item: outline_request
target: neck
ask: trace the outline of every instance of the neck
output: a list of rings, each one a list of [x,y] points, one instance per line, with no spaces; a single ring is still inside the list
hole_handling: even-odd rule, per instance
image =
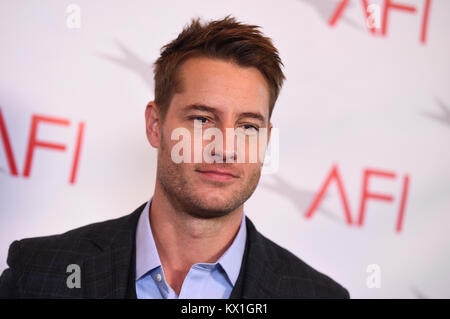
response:
[[[152,201],[150,219],[151,227],[155,242],[167,281],[178,294],[184,279],[193,264],[198,263],[213,263],[217,261],[224,252],[228,249],[237,233],[242,220],[243,206],[238,207],[237,209],[224,216],[204,219],[192,216],[171,202],[157,182]]]

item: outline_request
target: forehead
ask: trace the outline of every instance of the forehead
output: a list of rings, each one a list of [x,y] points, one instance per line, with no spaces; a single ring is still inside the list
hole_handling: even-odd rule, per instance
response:
[[[204,57],[191,57],[184,62],[180,67],[178,75],[180,83],[180,92],[175,93],[172,99],[171,106],[177,107],[181,107],[188,104],[199,103],[216,108],[223,112],[259,112],[268,118],[269,108],[269,87],[265,78],[257,68],[253,67],[242,67],[233,62],[220,59]]]

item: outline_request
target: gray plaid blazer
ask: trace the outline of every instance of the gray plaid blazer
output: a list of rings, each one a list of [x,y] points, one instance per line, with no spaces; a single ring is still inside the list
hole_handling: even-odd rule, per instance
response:
[[[0,298],[136,298],[135,285],[135,233],[139,216],[146,204],[144,204],[130,214],[120,218],[92,224],[58,235],[24,239],[12,243],[9,249],[7,262],[9,267],[0,276]],[[252,222],[246,216],[247,232],[247,241],[239,276],[229,298],[350,298],[348,291],[329,277],[316,270],[285,249],[266,238],[258,232]],[[80,265],[80,287],[69,288],[67,284],[68,277],[72,272],[66,268],[71,264]]]

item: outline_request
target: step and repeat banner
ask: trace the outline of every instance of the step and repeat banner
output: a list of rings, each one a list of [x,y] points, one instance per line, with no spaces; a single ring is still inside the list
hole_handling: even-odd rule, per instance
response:
[[[379,0],[183,1],[31,1],[2,1],[0,8],[0,272],[7,267],[6,260],[9,244],[16,239],[61,233],[80,226],[129,214],[153,195],[156,167],[156,151],[148,143],[145,134],[144,109],[153,97],[153,65],[162,46],[173,39],[192,18],[199,17],[206,21],[232,15],[242,22],[259,25],[279,50],[284,66],[286,81],[274,110],[272,121],[279,133],[276,165],[264,173],[256,191],[246,204],[244,211],[263,234],[346,287],[353,298],[450,298],[450,51],[450,0]]]

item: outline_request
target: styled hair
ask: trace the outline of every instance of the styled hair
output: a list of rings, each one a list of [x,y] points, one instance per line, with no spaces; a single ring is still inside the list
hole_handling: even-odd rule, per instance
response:
[[[233,17],[229,15],[220,20],[211,21],[202,25],[199,18],[193,19],[189,25],[185,27],[178,37],[161,48],[161,54],[154,64],[155,102],[160,108],[160,114],[164,119],[173,95],[181,90],[177,72],[181,64],[189,57],[202,56],[230,61],[242,67],[255,67],[260,71],[266,80],[270,89],[269,114],[270,118],[285,77],[281,69],[282,63],[278,51],[274,46],[271,39],[263,35],[259,30],[260,26],[244,24],[238,21]]]

